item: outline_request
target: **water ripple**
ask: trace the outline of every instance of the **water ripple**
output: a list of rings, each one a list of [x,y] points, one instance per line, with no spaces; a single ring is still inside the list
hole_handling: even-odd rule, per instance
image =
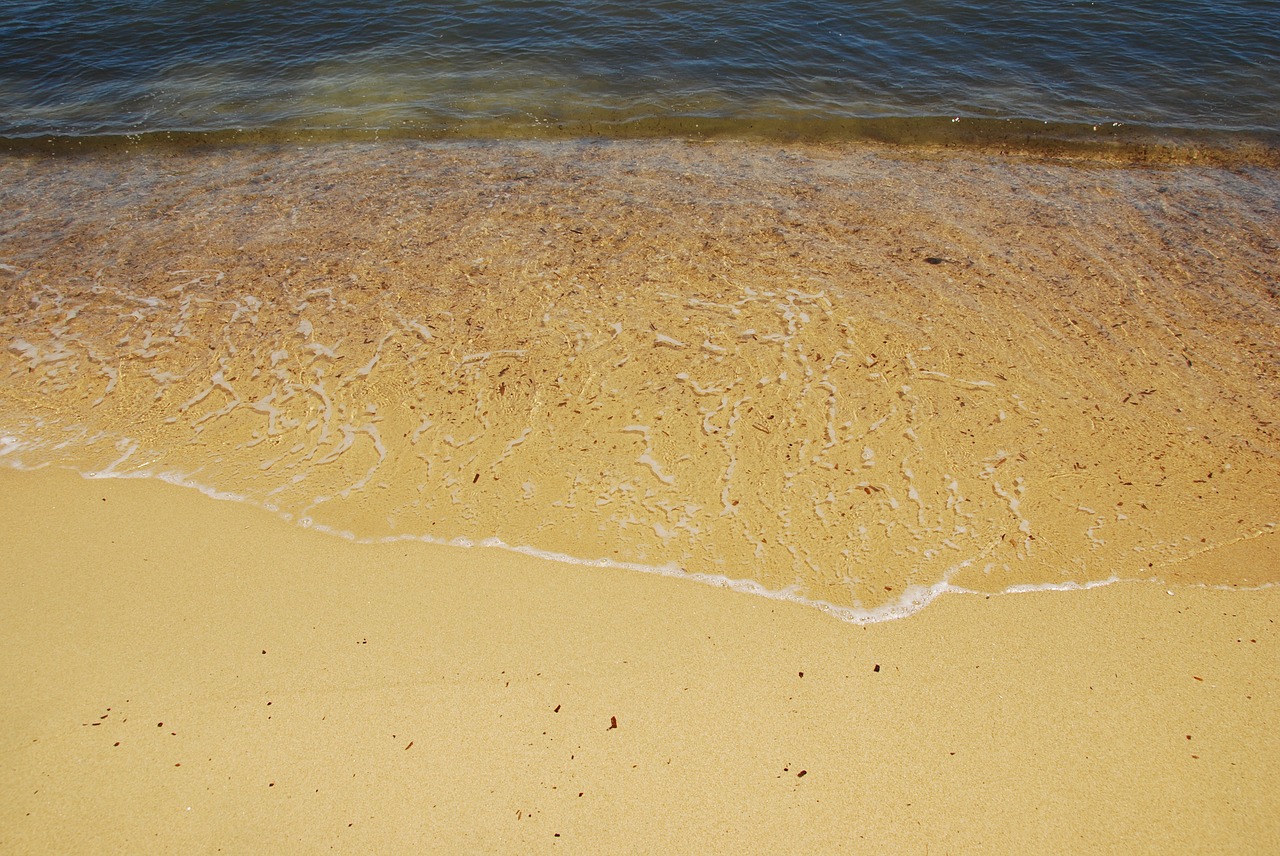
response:
[[[0,2],[7,25],[0,34],[0,136],[73,135],[284,127],[429,130],[501,119],[516,126],[573,117],[611,122],[651,121],[680,116],[775,118],[803,123],[879,117],[953,117],[1091,124],[1117,122],[1170,130],[1280,133],[1280,12],[1274,3],[1251,0],[1115,4],[1023,2],[798,2],[661,2],[643,5],[562,0],[442,3],[387,0],[356,6],[325,0],[297,9],[204,0],[180,4],[44,2]]]

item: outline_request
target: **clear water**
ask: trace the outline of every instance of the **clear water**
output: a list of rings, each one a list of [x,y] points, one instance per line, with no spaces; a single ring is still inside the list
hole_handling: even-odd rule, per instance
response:
[[[812,604],[857,622],[908,614],[944,591],[1010,592],[1131,581],[1248,587],[1278,583],[1276,569],[1197,557],[1279,533],[1280,273],[1280,6],[1275,2],[867,2],[452,3],[0,2],[0,386],[0,466],[68,466],[90,475],[163,478],[254,503],[302,524],[359,538],[503,544],[541,555],[682,575]],[[1133,159],[1131,164],[1000,156],[1000,151],[1096,145]],[[861,144],[866,138],[986,148],[941,154]]]
[[[412,539],[510,548],[598,565],[657,571],[815,604],[845,619],[868,622],[913,612],[944,591],[1002,592],[1084,587],[1116,580],[1253,587],[1280,582],[1280,565],[1196,558],[1280,533],[1280,218],[1280,169],[1163,168],[850,146],[668,140],[346,142],[0,157],[0,364],[0,466],[60,466],[99,476],[160,478],[253,503],[303,525],[364,540]]]
[[[577,0],[511,0],[480,3],[383,0],[361,3],[256,4],[236,2],[37,2],[0,2],[0,137],[81,136],[178,132],[283,131],[386,132],[412,136],[659,136],[693,134],[910,137],[954,133],[957,119],[980,137],[1042,133],[1278,136],[1280,125],[1280,3],[1269,0],[1168,0],[1127,3],[1059,2],[1055,0],[904,0],[628,3]]]

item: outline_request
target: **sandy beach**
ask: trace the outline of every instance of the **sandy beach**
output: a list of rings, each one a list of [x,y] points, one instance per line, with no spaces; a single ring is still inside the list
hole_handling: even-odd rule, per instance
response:
[[[281,852],[536,852],[1267,853],[1280,846],[1280,741],[1273,726],[1280,697],[1280,594],[1120,584],[1085,591],[993,596],[948,595],[909,619],[857,628],[801,606],[648,575],[560,565],[502,551],[420,545],[362,545],[292,526],[244,504],[220,502],[153,480],[87,480],[69,472],[0,472],[3,586],[0,673],[4,730],[0,847],[9,853],[260,852],[265,843]],[[1274,545],[1264,538],[1202,561],[1274,562]]]
[[[1263,164],[1001,157],[991,152],[669,141],[170,146],[0,159],[0,352],[0,722],[0,851],[14,853],[221,852],[922,853],[1273,853],[1280,849],[1280,474],[1280,278],[1280,174]]]

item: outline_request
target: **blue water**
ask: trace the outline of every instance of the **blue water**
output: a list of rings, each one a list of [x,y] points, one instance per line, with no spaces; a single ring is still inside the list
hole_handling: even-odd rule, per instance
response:
[[[827,0],[608,2],[569,0],[308,2],[275,4],[205,0],[138,0],[127,2],[0,2],[0,137],[270,130],[385,131],[427,136],[515,136],[566,133],[665,135],[706,131],[829,134],[960,120],[1000,133],[1027,133],[1037,122],[1088,130],[1122,127],[1144,133],[1280,135],[1280,3],[1275,0],[1141,0],[1123,3],[1052,0],[876,0],[850,3]]]

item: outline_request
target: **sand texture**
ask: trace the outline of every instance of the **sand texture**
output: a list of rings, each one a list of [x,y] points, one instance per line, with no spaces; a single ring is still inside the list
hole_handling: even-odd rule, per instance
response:
[[[461,852],[1272,853],[1280,851],[1280,559],[1280,172],[1255,163],[1158,165],[857,147],[663,141],[164,146],[0,158],[0,722],[0,852]]]
[[[1280,694],[1280,591],[1235,592],[1120,584],[1089,591],[994,596],[947,595],[912,618],[858,628],[801,606],[621,570],[576,568],[499,551],[421,545],[358,545],[296,528],[246,505],[218,502],[154,481],[84,480],[70,473],[0,473],[2,574],[0,846],[5,853],[275,852],[870,853],[1269,853],[1280,847],[1280,743],[1275,726]]]

